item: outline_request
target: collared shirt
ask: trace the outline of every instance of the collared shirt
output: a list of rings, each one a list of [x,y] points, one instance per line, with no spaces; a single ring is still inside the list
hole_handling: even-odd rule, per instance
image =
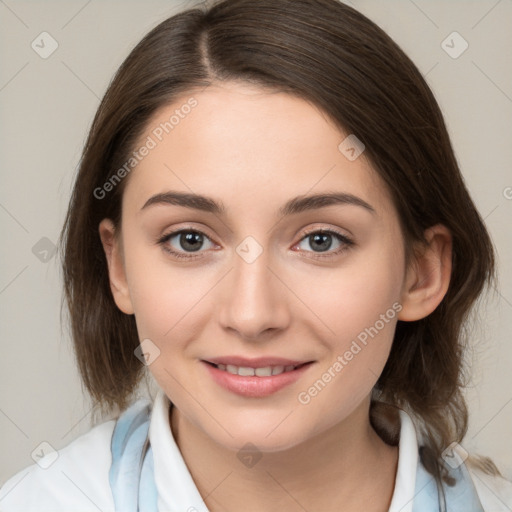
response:
[[[15,474],[0,488],[0,508],[2,512],[86,511],[114,512],[115,508],[109,481],[109,473],[112,463],[111,442],[116,420],[111,420],[98,425],[57,452],[48,454],[36,463]],[[161,389],[155,399],[150,418],[149,435],[152,451],[159,512],[178,511],[182,512],[191,511],[204,512],[208,511],[195,484],[172,434],[169,423],[170,400]],[[418,440],[414,425],[409,415],[401,409],[400,414],[401,427],[400,431],[398,464],[394,490],[389,512],[413,512],[419,498],[416,488],[416,477],[425,473],[419,459]],[[512,512],[512,482],[485,474],[479,470],[468,467],[484,512]]]

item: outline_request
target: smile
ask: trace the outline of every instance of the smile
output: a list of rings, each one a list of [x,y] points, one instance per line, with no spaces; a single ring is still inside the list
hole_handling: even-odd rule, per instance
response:
[[[281,374],[285,372],[290,372],[308,363],[304,363],[299,365],[289,365],[285,366],[281,365],[271,366],[257,367],[237,366],[229,364],[228,365],[222,364],[216,364],[210,363],[221,371],[225,371],[231,374],[246,377],[252,376],[263,377],[267,377]]]
[[[224,358],[224,362],[202,360],[201,363],[214,383],[224,390],[246,398],[264,398],[292,385],[313,365],[315,361],[302,362],[298,361],[272,360],[251,361],[252,365],[246,360],[230,358],[229,364]],[[278,363],[289,363],[287,364],[276,364]],[[232,364],[236,362],[240,364]]]

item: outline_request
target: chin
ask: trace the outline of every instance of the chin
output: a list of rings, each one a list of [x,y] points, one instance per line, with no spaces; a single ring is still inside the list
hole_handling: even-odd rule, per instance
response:
[[[237,452],[247,446],[248,444],[253,445],[261,452],[278,452],[290,449],[306,441],[316,434],[308,430],[304,422],[292,422],[293,413],[289,418],[282,414],[277,418],[272,418],[272,421],[256,422],[233,421],[233,418],[226,423],[229,434],[222,429],[219,429],[217,424],[213,425],[209,424],[208,429],[204,431],[207,435],[220,445],[226,448]]]
[[[287,431],[283,437],[276,436],[273,439],[273,435],[267,436],[268,432],[262,432],[257,434],[243,433],[239,435],[233,434],[233,438],[228,436],[216,441],[224,447],[236,452],[245,451],[255,451],[263,453],[275,453],[285,451],[291,449],[307,440],[307,437],[301,436],[290,436]]]

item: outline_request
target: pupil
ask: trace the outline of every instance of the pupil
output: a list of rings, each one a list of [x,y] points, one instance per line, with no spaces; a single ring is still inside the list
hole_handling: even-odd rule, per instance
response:
[[[320,239],[320,246],[321,244],[320,250],[323,251],[328,250],[332,244],[331,235],[327,234],[317,234],[313,235],[313,237],[314,243],[317,243]],[[328,243],[326,243],[326,238],[328,241]]]
[[[192,233],[183,233],[180,238],[180,243],[183,248],[188,250],[195,251],[199,250],[202,242],[202,235],[198,233]]]

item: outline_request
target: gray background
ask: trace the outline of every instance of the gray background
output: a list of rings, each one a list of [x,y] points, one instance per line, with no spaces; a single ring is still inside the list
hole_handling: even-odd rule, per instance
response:
[[[110,79],[129,51],[152,27],[175,12],[194,5],[194,1],[28,1],[0,0],[0,177],[0,222],[4,247],[0,254],[0,332],[2,347],[0,366],[0,484],[17,471],[34,462],[30,455],[44,440],[58,450],[90,428],[90,404],[81,387],[66,326],[61,330],[60,317],[61,282],[58,258],[50,252],[59,235],[70,193],[71,184],[90,123]],[[346,1],[378,24],[404,49],[423,73],[441,105],[466,182],[493,238],[499,257],[501,286],[483,301],[471,329],[474,350],[467,357],[472,366],[473,380],[466,393],[470,407],[470,430],[461,445],[469,451],[491,456],[507,477],[512,480],[512,343],[510,332],[512,325],[512,241],[510,226],[512,211],[512,30],[512,1],[354,0]],[[44,60],[30,45],[45,30],[59,43],[56,51]],[[456,30],[470,46],[455,59],[445,51],[459,53],[464,42],[457,36],[449,36]]]

